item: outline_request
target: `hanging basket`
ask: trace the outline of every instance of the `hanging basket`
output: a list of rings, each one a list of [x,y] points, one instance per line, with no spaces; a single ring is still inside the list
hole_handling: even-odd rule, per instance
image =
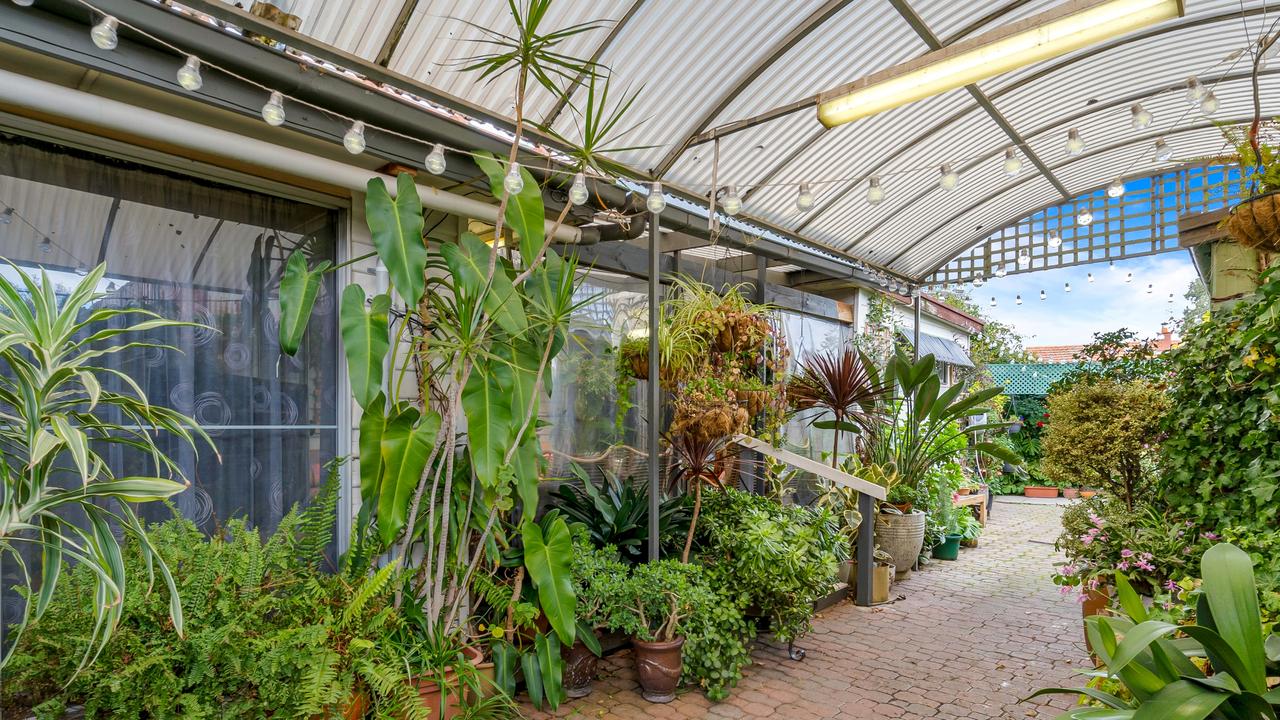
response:
[[[765,390],[748,390],[736,389],[734,393],[739,404],[744,407],[749,415],[755,416],[761,413],[767,406],[769,399],[769,391]]]
[[[649,358],[647,353],[641,354],[631,355],[626,358],[628,372],[634,378],[640,380],[649,380]]]
[[[1232,238],[1244,246],[1270,252],[1280,252],[1280,190],[1253,197],[1235,206],[1224,222],[1223,227]]]

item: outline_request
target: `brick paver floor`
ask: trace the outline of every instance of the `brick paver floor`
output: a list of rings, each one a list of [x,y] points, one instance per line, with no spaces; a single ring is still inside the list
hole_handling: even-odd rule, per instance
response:
[[[772,717],[782,720],[818,718],[956,718],[1053,718],[1072,702],[1066,698],[1020,704],[1016,701],[1040,686],[1081,684],[1075,672],[1088,666],[1082,639],[1079,607],[1071,596],[1063,597],[1049,579],[1056,556],[1052,547],[1062,509],[1059,505],[998,501],[978,549],[964,550],[957,562],[934,563],[893,587],[894,603],[864,609],[845,602],[824,611],[814,622],[814,631],[799,642],[808,652],[803,662],[790,661],[779,647],[759,646],[741,682],[726,701],[714,705],[697,691],[685,692],[669,705],[648,704],[637,693],[630,653],[623,652],[603,660],[593,694],[561,706],[554,716],[586,718],[735,718]],[[549,716],[524,708],[531,717]]]

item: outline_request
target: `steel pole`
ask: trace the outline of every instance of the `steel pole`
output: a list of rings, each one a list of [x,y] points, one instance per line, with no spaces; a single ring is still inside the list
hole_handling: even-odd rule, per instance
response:
[[[660,276],[660,259],[659,216],[653,212],[648,215],[649,230],[648,307],[648,326],[649,378],[647,382],[647,413],[648,417],[647,436],[649,452],[648,475],[649,502],[648,543],[648,555],[651,562],[659,559],[659,506],[660,496],[659,465],[661,461],[659,449],[660,403],[660,364],[658,338],[659,328]]]
[[[918,362],[920,358],[921,317],[922,301],[922,295],[918,289],[915,292],[913,307],[914,322],[913,323],[913,359]]]

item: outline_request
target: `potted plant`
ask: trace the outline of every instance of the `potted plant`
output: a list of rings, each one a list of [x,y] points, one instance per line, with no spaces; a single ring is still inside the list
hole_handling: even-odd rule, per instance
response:
[[[953,561],[958,559],[959,550],[962,534],[957,509],[950,503],[948,498],[942,498],[938,505],[938,519],[942,527],[943,534],[941,540],[932,549],[932,556],[936,559]]]
[[[1061,490],[1061,494],[1063,498],[1072,499],[1076,499],[1081,496],[1081,492],[1079,488],[1073,487],[1063,487]]]
[[[1056,498],[1059,494],[1059,488],[1052,486],[1026,485],[1023,490],[1024,497],[1035,498]]]
[[[565,648],[562,653],[564,664],[562,681],[566,695],[571,698],[580,698],[590,694],[601,650],[598,639],[598,632],[609,625],[607,609],[612,599],[620,594],[628,579],[629,566],[620,560],[616,549],[611,546],[599,549],[592,545],[586,527],[579,525],[574,528],[573,548],[572,583],[577,602],[578,631],[573,645]]]
[[[1261,133],[1263,122],[1260,93],[1259,74],[1265,56],[1271,54],[1271,48],[1279,36],[1267,35],[1259,40],[1252,58],[1252,90],[1253,118],[1247,129],[1242,132],[1239,128],[1224,128],[1223,133],[1234,148],[1242,182],[1248,194],[1247,198],[1232,208],[1222,225],[1229,235],[1243,246],[1269,253],[1280,252],[1280,154],[1274,146],[1262,142]]]
[[[682,673],[682,648],[685,642],[683,623],[694,614],[701,591],[701,567],[666,558],[638,566],[616,594],[604,601],[603,609],[608,615],[610,627],[631,635],[638,682],[645,700],[656,703],[672,702]]]
[[[978,546],[978,539],[982,531],[982,527],[978,519],[974,516],[972,512],[964,511],[958,513],[958,526],[961,537],[961,547],[974,548]]]

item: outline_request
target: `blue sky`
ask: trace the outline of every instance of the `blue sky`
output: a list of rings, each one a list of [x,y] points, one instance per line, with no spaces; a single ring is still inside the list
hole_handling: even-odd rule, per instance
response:
[[[990,279],[980,288],[970,288],[968,294],[988,316],[1011,325],[1023,335],[1028,345],[1082,344],[1089,341],[1094,333],[1128,327],[1143,337],[1154,337],[1169,316],[1180,317],[1187,303],[1182,296],[1196,273],[1188,252],[1180,251],[1116,262],[1112,269],[1106,262],[1070,268],[1055,269]],[[1015,305],[1015,297],[1021,294],[1022,306]],[[1046,291],[1046,300],[1040,301],[1040,290]],[[1125,283],[1126,274],[1132,272],[1133,280]],[[1093,273],[1094,283],[1088,283],[1088,273]],[[1071,293],[1063,291],[1066,283],[1071,285]],[[997,307],[989,306],[994,295]],[[1152,284],[1152,293],[1147,293],[1147,285]],[[1175,302],[1169,305],[1170,292]]]

